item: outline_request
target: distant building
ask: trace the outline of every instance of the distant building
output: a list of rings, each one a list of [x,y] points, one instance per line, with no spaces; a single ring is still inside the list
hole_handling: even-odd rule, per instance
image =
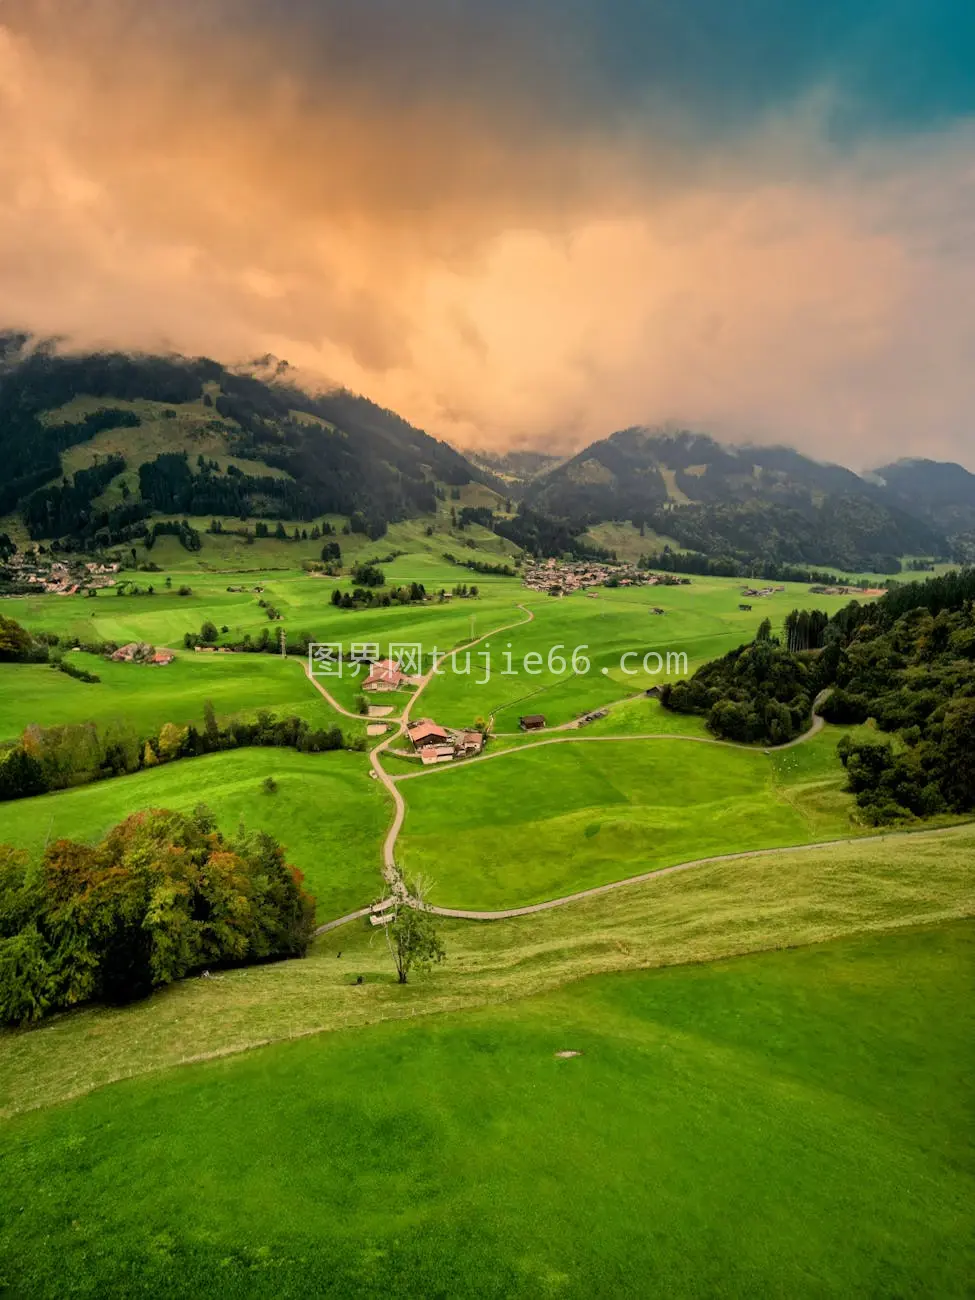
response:
[[[454,760],[455,752],[453,745],[428,745],[421,750],[421,761],[425,766]]]
[[[148,643],[142,642],[131,642],[118,648],[111,656],[112,661],[121,662],[152,663],[156,652],[154,647]]]
[[[522,731],[531,731],[544,728],[546,724],[544,715],[539,715],[526,715],[519,718],[519,726]]]

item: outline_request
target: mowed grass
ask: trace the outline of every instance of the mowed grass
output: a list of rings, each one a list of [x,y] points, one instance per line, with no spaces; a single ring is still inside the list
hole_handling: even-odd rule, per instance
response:
[[[273,748],[239,750],[176,762],[128,776],[0,805],[0,842],[11,843],[37,857],[46,842],[60,838],[93,841],[133,812],[148,808],[192,809],[200,801],[210,805],[222,830],[232,834],[242,820],[248,829],[267,830],[284,844],[288,860],[305,874],[307,888],[317,897],[319,917],[325,921],[367,904],[381,892],[380,847],[390,814],[388,796],[369,776],[366,755],[341,751],[315,755]],[[274,794],[264,793],[261,783],[270,775],[279,787]]]
[[[383,936],[365,922],[347,924],[318,939],[305,960],[211,973],[211,979],[188,979],[128,1008],[89,1008],[54,1017],[35,1030],[0,1032],[0,1112],[9,1114],[63,1100],[106,1083],[206,1057],[235,1053],[266,1042],[397,1019],[464,1010],[535,996],[589,975],[713,961],[748,953],[817,943],[843,936],[957,919],[975,915],[975,881],[971,872],[975,827],[965,826],[942,832],[879,837],[834,847],[740,859],[664,876],[551,910],[488,924],[444,920],[442,926],[448,961],[404,987],[396,984]]]
[[[13,1293],[205,1296],[541,1296],[970,1295],[975,1168],[971,1106],[973,926],[963,924],[845,941],[702,966],[602,977],[541,997],[464,1014],[402,1022],[287,1044],[117,1085],[71,1104],[12,1120],[0,1135],[4,1171],[0,1236],[4,1278]]]
[[[296,714],[318,728],[338,724],[358,730],[356,722],[340,718],[305,678],[302,661],[267,655],[221,655],[179,651],[173,663],[163,667],[115,662],[83,653],[70,654],[68,662],[99,675],[99,683],[84,683],[42,664],[5,664],[0,669],[0,740],[14,738],[29,724],[45,726],[93,721],[103,726],[119,719],[133,726],[142,736],[154,733],[166,722],[202,726],[204,703],[210,699],[219,719],[253,714],[261,708],[280,714]]]
[[[304,634],[316,640],[342,643],[377,641],[384,655],[390,640],[422,644],[428,656],[435,650],[450,649],[469,638],[472,618],[476,635],[525,616],[517,607],[525,593],[517,580],[493,579],[481,584],[479,599],[357,610],[338,610],[330,603],[333,589],[350,590],[350,579],[262,569],[244,575],[231,573],[194,575],[189,579],[192,595],[178,596],[179,574],[173,574],[173,587],[165,588],[165,574],[129,574],[144,589],[151,582],[155,595],[117,595],[112,587],[100,590],[96,598],[44,596],[8,598],[3,603],[4,613],[36,632],[53,632],[76,641],[105,640],[121,643],[141,638],[158,646],[180,647],[186,632],[198,633],[205,619],[226,630],[217,640],[234,642],[248,632],[255,641],[265,628],[275,645],[282,629],[291,637]],[[415,581],[433,584],[422,556],[398,561],[403,577],[387,576],[392,583]],[[274,607],[282,617],[271,622],[261,600]],[[454,581],[472,577],[466,570],[454,571]],[[230,586],[244,586],[244,591],[227,591]]]
[[[814,755],[804,763],[786,760],[796,749],[777,756],[741,748],[682,740],[568,740],[519,748],[493,758],[425,772],[400,782],[408,812],[397,852],[406,873],[433,881],[431,898],[440,905],[495,910],[537,902],[679,862],[729,852],[790,845],[855,833],[850,821],[852,798],[842,792],[843,772],[835,751],[838,733],[828,728],[806,744]]]

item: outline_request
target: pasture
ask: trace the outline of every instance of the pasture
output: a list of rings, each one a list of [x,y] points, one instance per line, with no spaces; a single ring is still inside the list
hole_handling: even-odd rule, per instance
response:
[[[840,608],[844,598],[814,597],[806,587],[795,583],[773,597],[742,602],[740,579],[694,579],[691,586],[601,589],[593,595],[576,594],[558,600],[521,589],[516,599],[531,610],[535,619],[479,645],[469,656],[463,651],[454,664],[446,663],[423,695],[423,711],[450,725],[469,725],[477,716],[493,720],[498,733],[515,730],[522,713],[542,713],[550,725],[560,725],[591,709],[602,707],[669,680],[674,681],[714,658],[751,640],[766,616],[778,630],[793,608]],[[573,672],[573,651],[578,648],[580,673]],[[490,621],[478,617],[478,631],[491,627]],[[653,657],[643,664],[648,653],[662,655],[662,663]],[[740,603],[752,603],[751,611],[739,610]],[[663,616],[651,613],[653,606],[664,610]]]
[[[793,1295],[966,1294],[969,1287],[975,1190],[968,1081],[973,1065],[971,924],[845,938],[826,945],[698,966],[606,976],[503,1006],[329,1034],[143,1077],[7,1123],[0,1137],[4,1174],[0,1202],[0,1254],[5,1282],[15,1294],[341,1295]]]
[[[339,718],[307,681],[300,661],[268,655],[216,655],[179,650],[173,662],[165,667],[114,662],[80,652],[69,656],[70,663],[99,675],[99,683],[85,683],[43,664],[7,664],[2,669],[3,692],[0,696],[0,739],[12,739],[31,723],[43,726],[92,721],[102,725],[121,719],[133,725],[142,736],[157,732],[165,722],[201,726],[205,701],[212,700],[218,719],[252,715],[260,709],[303,717],[314,727],[329,727],[339,723],[345,731],[361,729],[352,719]]]
[[[853,798],[842,793],[843,771],[834,751],[840,730],[827,728],[805,745],[778,755],[707,742],[664,739],[651,741],[561,740],[451,767],[429,770],[399,783],[408,811],[397,854],[408,876],[420,875],[433,882],[432,901],[444,906],[491,910],[530,904],[661,867],[721,853],[790,845],[855,834],[850,818]],[[808,748],[812,755],[804,762],[791,757]]]
[[[180,761],[122,777],[0,805],[0,840],[38,855],[46,842],[60,838],[94,841],[131,813],[150,807],[188,811],[201,801],[210,805],[222,830],[231,834],[241,821],[251,830],[266,830],[283,843],[288,860],[305,874],[307,889],[317,897],[319,917],[324,921],[366,904],[380,893],[380,846],[389,818],[388,795],[369,776],[366,756],[341,750],[323,754],[301,754],[284,748],[239,749]],[[261,784],[269,776],[278,784],[275,794],[265,793]]]
[[[0,1112],[9,1114],[62,1101],[113,1081],[199,1059],[233,1054],[264,1043],[385,1021],[460,1011],[534,997],[590,975],[708,962],[749,953],[821,943],[844,936],[943,922],[975,915],[975,887],[970,866],[975,847],[975,826],[944,831],[868,838],[839,846],[726,861],[632,885],[562,907],[490,924],[443,921],[448,960],[428,975],[397,986],[383,936],[363,921],[349,924],[321,936],[304,960],[212,973],[210,980],[188,979],[124,1009],[91,1007],[55,1017],[36,1030],[0,1032]]]

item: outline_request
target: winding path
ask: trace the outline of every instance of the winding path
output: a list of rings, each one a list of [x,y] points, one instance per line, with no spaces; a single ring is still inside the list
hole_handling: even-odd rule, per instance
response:
[[[391,898],[412,904],[395,858],[395,847],[405,819],[406,804],[398,788],[400,782],[446,770],[443,766],[397,776],[386,773],[380,757],[393,743],[406,734],[413,708],[442,663],[490,638],[533,621],[535,616],[531,608],[519,603],[526,617],[491,630],[438,656],[427,673],[422,676],[399,716],[386,720],[397,724],[395,729],[370,751],[370,764],[375,776],[389,793],[394,805],[394,817],[383,843],[383,874]],[[788,851],[798,851],[880,837],[858,836],[826,843],[735,853],[678,864],[525,907],[489,912],[427,906],[437,915],[474,920],[498,920],[535,913],[665,875],[712,863]],[[828,693],[827,689],[818,695],[812,706],[812,725],[805,733],[784,745],[759,752],[753,746],[706,737],[653,733],[624,736],[559,735],[469,759],[462,766],[499,758],[546,745],[569,743],[674,740],[742,749],[768,754],[788,749],[812,739],[823,728],[824,720],[818,711]],[[317,927],[316,936],[377,911],[373,904]],[[346,717],[361,718],[339,704],[311,673],[307,662],[304,667],[307,677],[333,708]],[[576,724],[570,723],[551,730],[577,729]]]
[[[393,781],[398,782],[466,767],[476,763],[508,756],[546,745],[569,743],[615,742],[663,740],[713,745],[769,755],[784,752],[809,741],[823,729],[825,721],[817,710],[829,692],[822,692],[813,703],[812,725],[803,733],[791,741],[781,745],[760,749],[752,745],[710,737],[692,736],[676,733],[641,733],[626,735],[566,735],[550,736],[544,739],[487,753],[466,760],[456,766],[443,765],[390,777]]]
[[[395,845],[405,817],[405,803],[396,786],[396,779],[386,772],[382,766],[380,756],[395,741],[406,733],[412,708],[443,662],[491,637],[534,620],[534,613],[524,605],[518,604],[527,617],[489,631],[476,638],[440,655],[420,681],[404,707],[395,730],[370,751],[370,764],[377,777],[390,794],[394,804],[394,818],[383,845],[383,875],[393,895],[402,898],[406,897],[405,887],[395,861]]]

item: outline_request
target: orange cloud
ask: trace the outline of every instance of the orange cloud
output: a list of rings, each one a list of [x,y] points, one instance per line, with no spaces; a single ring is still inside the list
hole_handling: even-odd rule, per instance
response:
[[[348,384],[439,434],[467,443],[575,445],[623,425],[676,419],[737,439],[792,441],[822,456],[859,464],[906,453],[963,457],[972,445],[975,258],[970,240],[975,134],[964,126],[922,139],[877,143],[841,154],[824,146],[816,103],[799,105],[714,149],[699,143],[682,154],[648,111],[604,122],[584,133],[513,94],[509,104],[439,85],[387,88],[318,56],[318,77],[247,28],[216,40],[181,9],[173,19],[136,17],[129,5],[104,3],[63,14],[41,4],[13,7],[0,33],[0,298],[4,323],[67,336],[75,343],[201,351],[229,360],[273,351],[317,379]]]

